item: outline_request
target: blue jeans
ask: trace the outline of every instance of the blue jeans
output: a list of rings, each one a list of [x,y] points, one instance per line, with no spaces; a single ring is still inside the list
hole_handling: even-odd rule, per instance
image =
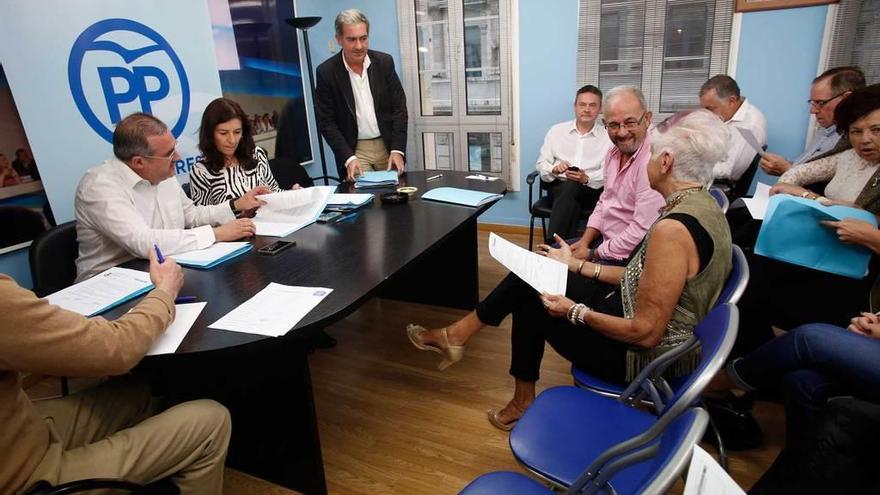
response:
[[[811,425],[829,398],[842,395],[851,395],[874,402],[880,401],[880,341],[854,333],[844,328],[824,323],[814,323],[800,326],[760,347],[744,357],[733,362],[729,369],[732,378],[756,389],[780,388],[785,396],[787,424],[790,441]]]

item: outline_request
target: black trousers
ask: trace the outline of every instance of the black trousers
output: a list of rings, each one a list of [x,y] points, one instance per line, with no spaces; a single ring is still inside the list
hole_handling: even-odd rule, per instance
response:
[[[871,273],[863,279],[859,280],[810,269],[753,254],[747,253],[750,275],[749,284],[738,305],[740,312],[739,334],[731,356],[742,356],[774,338],[771,325],[787,330],[808,323],[826,323],[846,327],[852,317],[868,309],[868,294],[876,274],[876,260],[872,260]]]
[[[561,355],[579,367],[605,380],[624,381],[626,371],[625,360],[628,345],[610,338],[586,326],[573,326],[564,318],[550,316],[543,306],[537,292],[511,272],[476,308],[478,318],[485,324],[496,326],[509,314],[513,314],[513,321],[511,338],[512,350],[510,374],[518,379],[534,382],[538,380],[545,340]],[[602,313],[622,316],[622,306],[618,288],[602,283],[593,281],[569,272],[566,295],[577,302],[581,302]]]
[[[547,229],[545,233],[548,243],[553,243],[553,233],[558,234],[561,238],[566,239],[576,236],[578,224],[581,218],[583,211],[593,209],[601,194],[602,189],[597,190],[568,180],[558,180],[545,186],[548,192],[552,207]]]

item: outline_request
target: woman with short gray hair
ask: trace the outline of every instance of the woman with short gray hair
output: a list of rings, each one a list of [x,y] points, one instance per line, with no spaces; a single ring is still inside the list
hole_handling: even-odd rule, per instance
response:
[[[539,244],[537,252],[564,263],[569,267],[566,295],[540,294],[512,273],[470,314],[446,328],[432,331],[413,324],[406,330],[415,347],[444,355],[443,367],[462,359],[466,340],[487,324],[498,326],[507,315],[513,313],[511,374],[515,380],[514,396],[503,409],[488,411],[490,424],[509,431],[535,398],[535,387],[546,342],[580,368],[607,381],[629,382],[652,360],[689,340],[695,327],[716,302],[732,267],[731,238],[725,217],[704,186],[716,162],[724,156],[728,134],[719,118],[704,110],[676,114],[652,132],[652,156],[647,166],[650,186],[664,196],[667,204],[625,267],[588,262],[573,257],[569,246],[558,235],[559,249]],[[697,353],[678,359],[671,372],[676,375],[688,374],[699,361]]]

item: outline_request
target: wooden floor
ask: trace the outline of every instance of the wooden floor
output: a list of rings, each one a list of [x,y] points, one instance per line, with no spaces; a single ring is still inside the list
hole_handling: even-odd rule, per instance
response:
[[[407,340],[404,329],[408,322],[417,322],[430,327],[441,326],[463,315],[462,311],[374,299],[352,315],[327,330],[339,341],[335,349],[315,351],[310,360],[328,488],[334,494],[455,494],[477,475],[494,470],[521,470],[510,453],[507,434],[490,426],[486,419],[486,409],[503,406],[511,397],[513,381],[508,372],[510,318],[498,328],[488,327],[469,341],[465,359],[443,372],[436,370],[440,355],[415,350]],[[731,455],[732,476],[747,490],[773,460],[783,442],[781,407],[775,404],[758,403],[755,413],[765,432],[765,448]],[[251,495],[296,493],[227,468],[225,495]],[[538,391],[551,386],[572,384],[568,363],[547,346]],[[507,272],[487,254],[487,233],[480,232],[480,295],[486,295]],[[527,235],[504,234],[506,238],[525,247]],[[670,493],[682,493],[681,481]],[[711,454],[715,452],[711,446],[704,446]]]

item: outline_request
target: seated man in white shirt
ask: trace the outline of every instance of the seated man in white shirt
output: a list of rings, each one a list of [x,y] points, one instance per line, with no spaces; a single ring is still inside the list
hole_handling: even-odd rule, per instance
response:
[[[601,195],[604,181],[604,163],[611,142],[603,125],[595,125],[602,110],[602,93],[596,86],[586,85],[577,90],[574,106],[575,119],[554,125],[545,136],[536,167],[549,193],[552,209],[546,234],[548,244],[555,242],[552,235],[557,234],[567,240],[576,236],[578,222],[583,210],[593,208]]]
[[[815,78],[811,88],[809,103],[809,113],[815,116],[816,123],[821,127],[814,132],[813,137],[803,153],[792,162],[777,154],[768,152],[761,159],[760,166],[765,173],[776,176],[782,175],[791,168],[847,149],[851,147],[847,137],[841,135],[837,132],[834,112],[838,104],[844,100],[854,91],[865,87],[866,83],[864,73],[857,65],[831,68]]]
[[[77,281],[81,281],[112,267],[137,257],[144,257],[155,244],[166,255],[209,247],[217,241],[228,241],[255,235],[255,226],[250,219],[236,219],[231,206],[225,203],[213,206],[195,206],[183,191],[175,176],[175,161],[179,159],[174,137],[163,122],[148,114],[135,112],[118,123],[113,135],[114,158],[88,170],[80,182],[76,193],[75,206],[79,252],[77,262]],[[257,203],[256,198],[248,198]]]
[[[701,106],[717,115],[729,128],[731,135],[727,159],[714,165],[714,179],[732,184],[741,178],[757,154],[757,150],[747,142],[736,128],[745,130],[752,135],[759,146],[767,146],[767,122],[762,112],[740,95],[740,89],[735,80],[727,75],[716,75],[703,84],[699,93]]]

